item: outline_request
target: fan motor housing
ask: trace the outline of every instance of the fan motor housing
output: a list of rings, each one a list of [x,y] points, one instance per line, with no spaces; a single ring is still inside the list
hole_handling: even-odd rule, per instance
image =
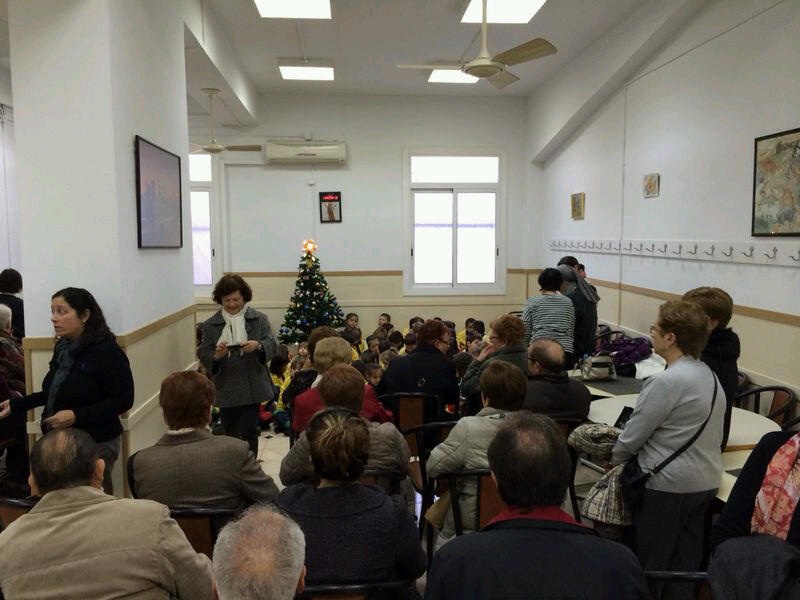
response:
[[[478,78],[490,78],[505,70],[505,64],[488,59],[478,58],[464,65],[463,70],[465,73]]]

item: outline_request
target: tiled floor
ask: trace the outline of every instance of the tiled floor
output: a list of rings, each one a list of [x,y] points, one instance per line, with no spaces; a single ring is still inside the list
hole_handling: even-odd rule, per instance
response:
[[[287,453],[289,449],[289,438],[282,434],[275,434],[271,432],[263,432],[259,440],[259,449],[258,458],[262,461],[261,465],[266,474],[272,477],[279,489],[284,487],[281,483],[278,475],[281,461]]]

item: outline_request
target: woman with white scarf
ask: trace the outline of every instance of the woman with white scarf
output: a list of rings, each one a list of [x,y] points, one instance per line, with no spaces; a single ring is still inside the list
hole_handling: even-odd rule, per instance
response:
[[[272,335],[269,320],[264,314],[248,306],[252,298],[252,290],[240,275],[229,274],[222,277],[215,286],[212,299],[223,307],[202,324],[202,340],[197,352],[198,358],[215,383],[216,389],[216,403],[220,410],[221,421],[226,434],[247,441],[254,455],[258,455],[259,415],[259,405],[272,399],[274,392],[266,366],[277,351],[277,345]]]

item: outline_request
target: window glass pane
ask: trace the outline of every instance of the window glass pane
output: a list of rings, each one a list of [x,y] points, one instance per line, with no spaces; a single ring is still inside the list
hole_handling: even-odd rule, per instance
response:
[[[499,156],[411,156],[411,183],[497,183],[499,179]]]
[[[414,283],[452,283],[452,247],[453,197],[451,192],[414,192]]]
[[[194,285],[210,285],[212,281],[212,266],[210,220],[210,194],[206,191],[191,191],[191,200],[192,240]]]
[[[212,182],[211,169],[211,156],[208,154],[189,154],[189,171],[190,181],[203,182]]]
[[[494,192],[459,193],[457,199],[458,217],[457,240],[457,283],[495,283],[496,277],[495,261],[496,253],[495,204],[496,196]]]

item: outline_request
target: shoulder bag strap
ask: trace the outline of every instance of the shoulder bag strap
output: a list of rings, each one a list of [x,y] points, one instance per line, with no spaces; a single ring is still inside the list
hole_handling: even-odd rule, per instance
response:
[[[711,409],[707,417],[700,427],[690,439],[682,446],[671,455],[652,469],[650,474],[656,474],[665,467],[693,444],[702,433],[711,416],[712,416],[717,394],[717,388],[718,388],[716,376],[712,374],[714,384],[714,388],[711,406]]]

